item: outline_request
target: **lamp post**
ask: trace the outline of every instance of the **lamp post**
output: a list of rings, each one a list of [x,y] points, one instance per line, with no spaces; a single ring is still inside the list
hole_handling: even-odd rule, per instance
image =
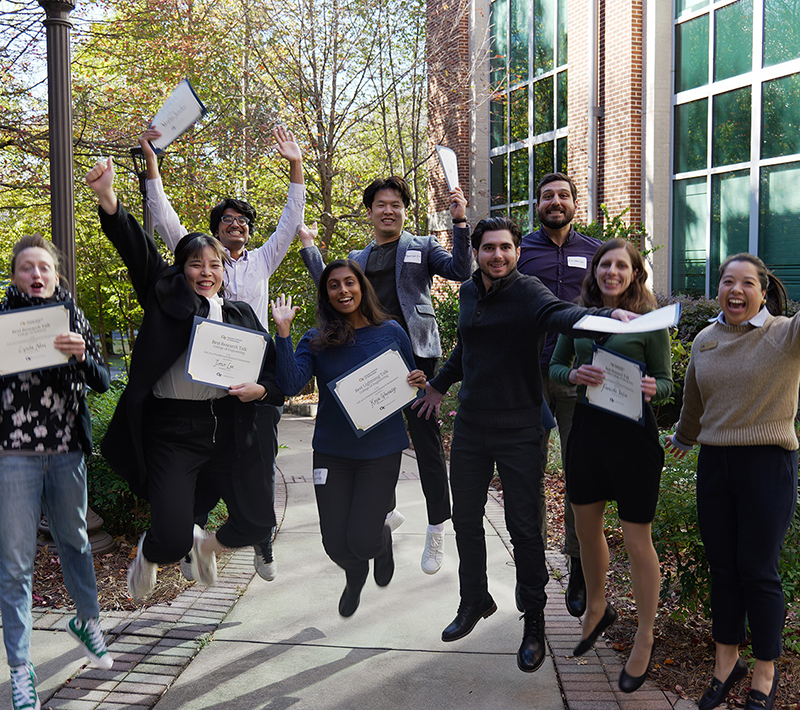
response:
[[[63,256],[63,272],[73,293],[76,288],[74,182],[72,124],[71,63],[70,32],[72,25],[68,18],[75,5],[73,0],[37,0],[46,13],[43,23],[46,29],[47,47],[48,100],[50,160],[51,217],[53,241]]]

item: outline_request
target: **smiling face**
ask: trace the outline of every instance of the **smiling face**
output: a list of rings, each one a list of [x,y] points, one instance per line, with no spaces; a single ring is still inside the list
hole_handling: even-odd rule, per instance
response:
[[[762,288],[758,271],[754,264],[744,261],[731,261],[726,268],[719,282],[717,299],[722,309],[726,323],[733,326],[739,325],[753,318],[760,311],[767,291]]]
[[[346,318],[350,318],[360,315],[360,311],[362,296],[360,283],[354,272],[349,267],[339,267],[333,269],[328,276],[326,284],[326,290],[329,301],[334,309]]]
[[[406,208],[400,193],[390,188],[383,188],[376,193],[371,207],[367,209],[367,214],[373,225],[375,237],[378,244],[386,243],[398,238],[402,232],[403,226],[406,219]]]
[[[58,282],[58,277],[53,257],[46,249],[38,247],[30,247],[18,253],[14,263],[14,271],[11,277],[11,282],[16,285],[21,292],[27,295],[42,298],[48,298],[53,295]]]
[[[218,228],[217,235],[221,242],[234,258],[238,257],[248,242],[250,237],[250,233],[249,224],[245,215],[238,211],[232,208],[227,208],[223,213]]]
[[[630,256],[625,248],[616,248],[608,251],[601,257],[595,268],[594,275],[603,298],[604,305],[608,307],[617,307],[620,298],[628,288],[638,272],[633,268]]]
[[[519,257],[520,249],[514,244],[514,240],[510,231],[504,230],[487,231],[483,234],[479,248],[472,250],[483,278],[484,284],[487,290],[491,287],[493,281],[509,275],[515,268]]]
[[[217,294],[223,284],[224,266],[217,253],[211,247],[205,246],[203,251],[189,257],[184,266],[184,274],[191,288],[199,295],[210,297]]]
[[[537,203],[537,215],[542,225],[551,229],[560,229],[570,224],[574,217],[576,206],[569,183],[562,180],[555,180],[542,187]]]

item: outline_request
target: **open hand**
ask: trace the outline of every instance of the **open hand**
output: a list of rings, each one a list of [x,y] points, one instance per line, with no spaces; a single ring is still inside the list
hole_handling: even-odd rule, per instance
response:
[[[298,162],[302,161],[302,152],[291,131],[282,125],[278,125],[273,130],[273,134],[276,140],[277,145],[277,149],[282,158],[290,162]]]
[[[281,337],[288,337],[290,334],[290,329],[291,323],[300,307],[292,305],[292,297],[281,294],[279,297],[271,301],[271,307],[273,320],[276,326],[277,334]]]

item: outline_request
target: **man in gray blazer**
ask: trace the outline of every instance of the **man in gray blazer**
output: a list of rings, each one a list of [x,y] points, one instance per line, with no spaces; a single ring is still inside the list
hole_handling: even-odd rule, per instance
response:
[[[460,282],[472,276],[472,258],[466,214],[467,201],[459,187],[450,192],[450,211],[453,222],[453,254],[442,247],[434,236],[415,236],[403,229],[411,199],[410,189],[404,178],[393,176],[374,180],[364,191],[363,201],[373,228],[373,240],[364,249],[351,252],[348,257],[359,263],[375,289],[384,309],[403,326],[411,340],[417,366],[429,379],[434,376],[442,351],[431,295],[433,275]],[[429,522],[421,565],[424,573],[433,574],[440,569],[443,559],[444,522],[451,517],[450,497],[445,458],[437,418],[421,419],[409,407],[405,412],[408,427],[416,453]],[[303,248],[301,253],[312,278],[318,282],[325,264],[317,247]],[[393,511],[386,521],[394,529],[404,520],[398,511]]]

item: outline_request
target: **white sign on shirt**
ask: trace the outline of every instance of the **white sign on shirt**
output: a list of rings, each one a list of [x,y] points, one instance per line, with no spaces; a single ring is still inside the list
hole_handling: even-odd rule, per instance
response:
[[[422,255],[421,251],[415,250],[408,250],[404,258],[404,262],[409,263],[414,263],[421,264],[422,259]]]
[[[568,256],[567,265],[569,267],[585,269],[587,268],[587,258],[583,256]]]

